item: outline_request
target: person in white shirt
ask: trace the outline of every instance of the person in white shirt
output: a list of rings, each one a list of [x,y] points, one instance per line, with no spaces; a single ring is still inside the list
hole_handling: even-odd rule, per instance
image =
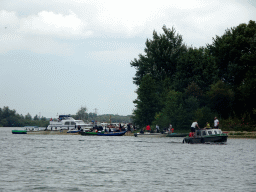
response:
[[[159,127],[160,126],[156,125],[156,130],[158,134],[159,132]]]
[[[216,116],[214,119],[214,128],[217,128],[218,130],[219,126],[219,121]]]
[[[193,134],[194,135],[196,127],[198,127],[199,130],[200,128],[197,122],[198,121],[194,121],[191,126],[191,131]]]
[[[169,127],[168,132],[171,132],[172,126],[172,124],[170,124]]]

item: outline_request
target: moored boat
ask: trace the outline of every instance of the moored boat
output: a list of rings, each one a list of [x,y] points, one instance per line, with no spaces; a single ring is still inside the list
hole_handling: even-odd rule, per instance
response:
[[[165,133],[156,133],[144,132],[146,133],[140,132],[142,133],[134,133],[134,136],[137,137],[165,137],[168,135]]]
[[[167,134],[167,137],[185,137],[189,135],[188,133],[170,133],[172,134]]]
[[[27,134],[27,130],[12,130],[12,134]]]
[[[199,143],[222,143],[227,142],[227,134],[222,133],[221,129],[198,129],[200,130],[196,130],[195,135],[192,137],[188,137],[184,138],[183,143],[188,143],[192,144]]]
[[[85,131],[88,131],[93,128],[93,124],[87,124],[83,122],[85,121],[80,120],[76,120],[69,115],[59,115],[59,117],[57,121],[50,120],[50,124],[48,126],[46,130],[56,131],[63,130],[76,130],[80,131],[81,129]]]
[[[71,130],[67,131],[67,133],[79,133],[81,131],[77,130]]]
[[[80,132],[81,135],[86,136],[123,136],[126,132],[127,131],[117,132],[107,132],[101,131],[103,132]]]
[[[28,131],[26,132],[37,131],[41,131],[45,130],[45,127],[31,126],[24,126],[24,130]]]

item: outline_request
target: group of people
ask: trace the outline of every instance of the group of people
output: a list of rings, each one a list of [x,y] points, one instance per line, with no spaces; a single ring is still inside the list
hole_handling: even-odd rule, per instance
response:
[[[166,132],[173,133],[174,131],[174,129],[170,123],[169,128],[166,129]],[[151,128],[150,125],[147,125],[146,128],[146,132],[151,132]],[[160,133],[160,129],[158,125],[156,123],[156,132],[159,133]]]
[[[191,128],[191,132],[193,136],[197,127],[199,130],[200,128],[196,120],[192,123]],[[214,119],[214,127],[212,128],[219,129],[219,121],[216,116]],[[203,128],[210,128],[210,124],[207,122],[205,127]]]

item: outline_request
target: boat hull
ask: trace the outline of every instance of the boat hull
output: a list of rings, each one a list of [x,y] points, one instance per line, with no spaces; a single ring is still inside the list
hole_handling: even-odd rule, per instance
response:
[[[107,133],[103,132],[105,133],[99,132],[81,132],[80,134],[84,136],[122,136],[127,132],[125,131],[121,132],[113,132]]]
[[[227,142],[227,137],[229,136],[225,135],[220,135],[222,136],[215,136],[199,137],[188,137],[184,138],[183,143],[188,143],[192,144],[201,143],[222,143]]]
[[[185,137],[189,135],[188,133],[171,133],[173,134],[168,134],[167,137]]]
[[[165,137],[168,135],[164,133],[163,134],[161,133],[149,133],[145,132],[147,133],[134,133],[134,136],[137,137]]]
[[[27,134],[27,131],[25,130],[12,130],[12,134]]]

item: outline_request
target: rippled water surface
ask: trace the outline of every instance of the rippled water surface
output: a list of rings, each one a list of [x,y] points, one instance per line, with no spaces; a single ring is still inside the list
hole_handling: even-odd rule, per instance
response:
[[[126,136],[118,137],[95,137],[75,135],[15,135],[11,134],[12,128],[0,128],[0,145],[1,153],[0,160],[1,164],[0,169],[0,191],[96,191],[205,191],[256,191],[256,139],[228,139],[227,144],[223,145],[197,144],[192,145],[188,144],[182,144],[182,138],[152,138],[130,137]]]

